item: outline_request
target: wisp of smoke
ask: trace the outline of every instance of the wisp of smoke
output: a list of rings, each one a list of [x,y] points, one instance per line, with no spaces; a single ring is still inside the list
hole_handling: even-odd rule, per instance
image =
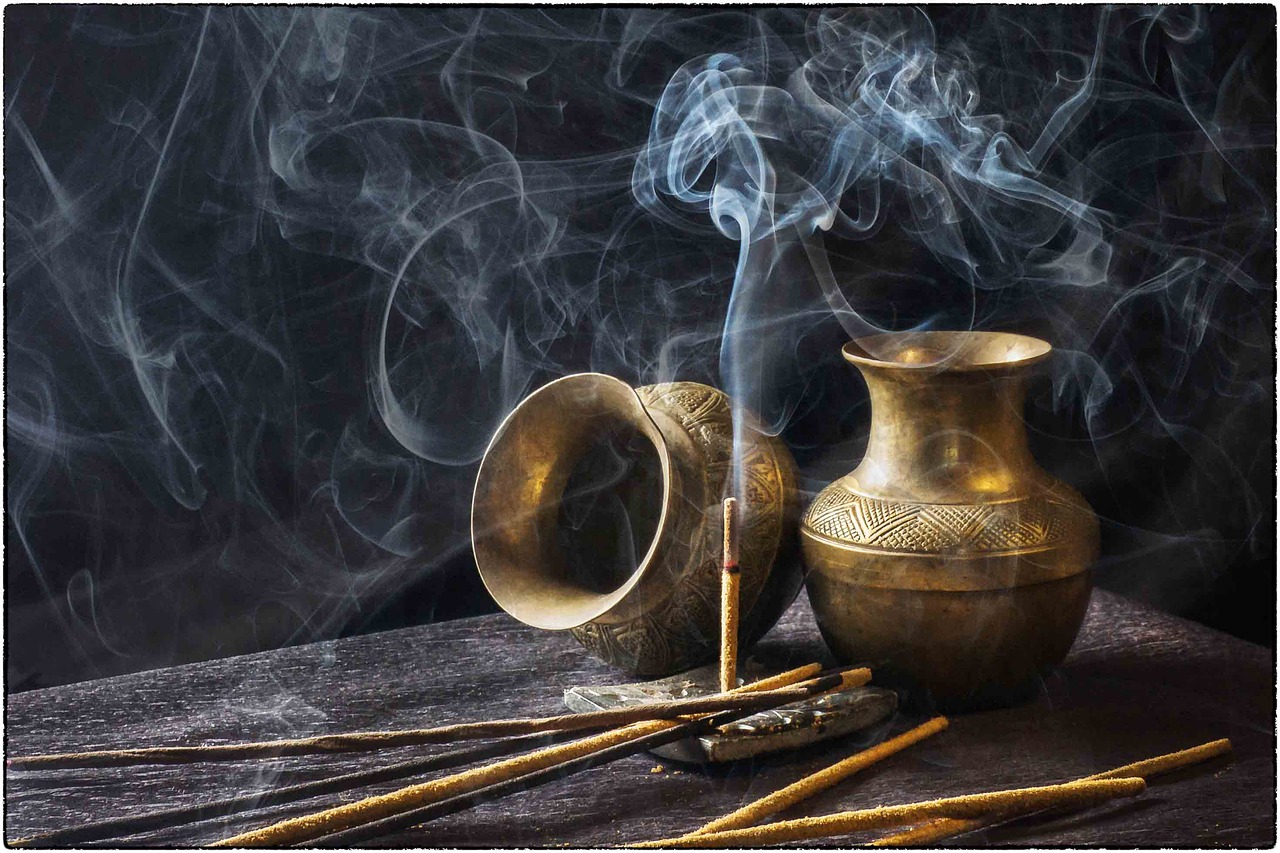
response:
[[[1045,461],[1085,491],[1107,521],[1112,576],[1147,596],[1184,607],[1229,564],[1264,559],[1269,547],[1270,446],[1250,425],[1269,405],[1274,211],[1274,26],[1249,27],[1231,10],[978,7],[951,9],[502,9],[333,7],[16,7],[6,11],[7,510],[12,675],[30,686],[278,645],[465,609],[478,596],[465,533],[475,467],[496,424],[535,386],[569,372],[598,369],[637,384],[683,378],[719,385],[793,446],[811,489],[854,466],[866,402],[836,353],[841,339],[870,330],[927,327],[1015,328],[1048,338],[1060,351],[1027,416]]]

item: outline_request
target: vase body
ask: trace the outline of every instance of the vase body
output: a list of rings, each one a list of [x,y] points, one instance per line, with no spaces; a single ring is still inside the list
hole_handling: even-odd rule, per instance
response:
[[[809,594],[824,639],[842,661],[866,663],[885,675],[927,690],[940,706],[957,708],[1005,703],[1023,695],[1039,674],[1064,659],[1082,623],[1091,590],[1088,570],[1098,554],[1098,522],[1081,495],[1040,468],[1029,452],[1022,413],[1030,368],[1049,354],[1049,345],[1032,337],[1000,333],[923,332],[879,335],[850,342],[843,352],[868,382],[872,419],[866,453],[860,466],[816,495],[800,525]]]
[[[499,427],[480,466],[472,509],[473,548],[482,580],[499,605],[517,619],[543,629],[568,630],[594,655],[633,674],[647,676],[667,675],[714,659],[718,652],[722,511],[733,460],[733,425],[729,399],[715,388],[685,381],[633,388],[617,379],[599,374],[577,374],[550,383],[526,398]],[[740,507],[742,643],[744,649],[773,625],[797,594],[801,583],[796,532],[799,508],[793,459],[783,443],[748,426],[744,430]],[[593,457],[614,465],[600,493],[611,497],[619,510],[612,515],[588,510],[575,519],[567,512],[597,487],[581,473]],[[631,533],[634,555],[618,557],[616,529]],[[630,440],[601,449],[602,435],[630,435]],[[643,457],[639,466],[623,464],[629,456]]]

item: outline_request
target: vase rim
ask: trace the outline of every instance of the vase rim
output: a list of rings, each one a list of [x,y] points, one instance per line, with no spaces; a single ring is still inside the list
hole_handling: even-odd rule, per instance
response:
[[[945,372],[988,372],[1026,368],[1047,358],[1052,351],[1052,345],[1041,339],[1015,332],[965,331],[923,331],[889,332],[857,338],[846,343],[842,349],[844,358],[855,365],[889,370]]]

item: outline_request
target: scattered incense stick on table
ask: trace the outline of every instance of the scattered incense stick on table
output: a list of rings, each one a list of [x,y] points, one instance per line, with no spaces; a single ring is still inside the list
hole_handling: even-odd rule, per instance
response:
[[[1044,808],[1056,806],[1082,806],[1093,805],[1116,797],[1137,795],[1145,789],[1145,783],[1139,778],[1111,780],[1084,781],[1048,786],[1000,791],[838,813],[827,816],[804,818],[733,830],[667,839],[633,845],[642,848],[711,848],[746,847],[779,844],[844,835],[858,831],[906,825],[937,817],[974,817],[1013,807]]]
[[[1091,780],[1136,777],[1146,778],[1164,774],[1223,755],[1231,751],[1232,746],[1230,739],[1219,739],[1189,749],[1163,755],[1126,765],[1084,778]]]
[[[541,785],[640,751],[647,751],[715,728],[730,721],[726,715],[719,715],[714,719],[693,721],[682,727],[683,731],[672,729],[635,741],[609,748],[557,766],[484,787],[473,792],[322,837],[297,846],[348,847],[447,815],[499,797]],[[868,669],[844,670],[841,689],[860,686],[870,680],[871,674]]]
[[[537,718],[470,722],[423,729],[359,732],[283,740],[198,746],[168,746],[131,749],[88,751],[9,758],[8,767],[15,770],[40,770],[255,759],[309,754],[358,752],[413,745],[446,744],[469,739],[492,738],[528,734],[608,728],[646,720],[670,719],[743,707],[743,702],[760,701],[725,693],[664,702],[622,707],[587,713],[577,713]]]
[[[474,805],[561,779],[573,774],[643,751],[648,751],[687,737],[694,737],[731,722],[739,715],[735,712],[725,712],[714,717],[695,720],[621,744],[548,768],[519,776],[432,804],[306,842],[297,846],[349,847],[468,808]]]
[[[671,721],[651,721],[638,723],[521,756],[312,814],[280,822],[219,841],[212,846],[242,847],[249,846],[281,846],[300,843],[432,804],[526,774],[562,765],[571,760],[681,725]],[[843,688],[866,673],[864,669],[847,674],[836,674],[804,682],[811,696]],[[811,667],[803,667],[739,689],[736,694],[771,688],[803,678]]]
[[[197,823],[238,813],[345,791],[398,779],[461,766],[546,746],[573,737],[573,732],[553,732],[509,738],[487,744],[477,745],[371,770],[351,772],[328,778],[277,787],[252,793],[195,804],[77,825],[8,842],[13,847],[49,847],[112,839],[143,832]]]
[[[1105,780],[1131,777],[1147,779],[1197,764],[1231,752],[1231,742],[1227,739],[1220,739],[1185,750],[1167,754],[1085,777],[1081,781]],[[1028,810],[1015,810],[969,819],[943,818],[915,828],[876,840],[871,846],[888,847],[913,847],[930,846],[936,842],[1027,814]]]
[[[852,775],[898,752],[947,728],[948,722],[945,717],[936,717],[923,724],[799,780],[729,814],[710,822],[686,837],[690,837],[751,826],[831,787]]]
[[[734,688],[737,682],[737,662],[740,596],[740,571],[738,557],[738,540],[736,528],[736,498],[730,497],[723,501],[723,548],[721,582],[721,596],[720,691],[728,691]]]

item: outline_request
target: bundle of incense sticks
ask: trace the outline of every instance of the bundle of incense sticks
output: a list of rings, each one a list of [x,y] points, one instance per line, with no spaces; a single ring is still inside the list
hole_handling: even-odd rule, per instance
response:
[[[556,768],[563,769],[572,762],[615,747],[629,747],[615,751],[618,757],[651,747],[643,740],[651,735],[670,734],[679,739],[688,736],[687,729],[674,733],[666,731],[682,726],[714,723],[705,719],[683,724],[675,721],[648,721],[610,730],[603,733],[495,763],[308,815],[283,821],[221,840],[212,846],[222,847],[279,846],[306,843],[340,832],[438,805],[458,797],[466,797],[490,786],[501,786],[525,776]],[[861,669],[802,682],[816,695],[863,685],[869,678],[869,671]],[[788,683],[794,683],[798,671],[793,671],[733,691],[741,693]]]
[[[697,720],[593,753],[538,771],[505,779],[469,793],[455,796],[321,837],[306,843],[323,847],[347,847],[446,815],[510,792],[525,790],[642,750],[649,750],[699,733],[712,731],[728,720],[728,715],[719,715],[714,718]],[[864,669],[842,672],[840,689],[863,685],[870,677],[870,671]]]
[[[514,774],[485,777],[483,785],[431,804],[431,816],[419,808],[418,822],[563,776],[646,749],[699,734],[752,713],[868,682],[870,670],[854,669],[823,675],[819,664],[809,664],[725,694],[610,710],[598,713],[518,720],[489,721],[402,732],[368,732],[301,740],[142,750],[108,751],[15,759],[12,763],[24,767],[108,766],[155,760],[179,762],[278,755],[379,748],[407,743],[435,743],[508,734],[498,742],[376,769],[199,805],[84,824],[16,842],[15,846],[77,843],[208,819],[256,807],[348,790],[367,784],[495,758],[535,747],[544,747],[521,759],[549,755],[567,760],[524,765]],[[597,748],[560,755],[548,743],[604,726],[612,730],[585,740]],[[619,740],[609,748],[609,736],[640,729],[653,732]]]

